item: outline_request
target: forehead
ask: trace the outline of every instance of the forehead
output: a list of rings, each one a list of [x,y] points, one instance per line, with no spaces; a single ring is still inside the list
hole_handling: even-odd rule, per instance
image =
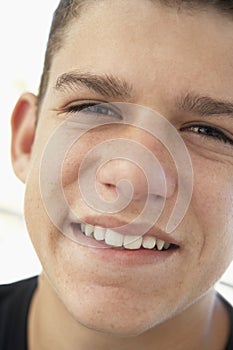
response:
[[[135,86],[141,97],[154,89],[157,95],[163,94],[172,95],[178,90],[197,90],[201,93],[209,94],[222,98],[230,98],[233,80],[233,22],[211,8],[194,12],[191,14],[186,11],[177,12],[177,10],[165,7],[146,0],[124,1],[110,1],[92,2],[82,10],[82,14],[78,19],[73,21],[65,37],[62,47],[53,60],[50,76],[50,83],[53,87],[59,75],[77,69],[86,72],[114,74],[127,80]]]

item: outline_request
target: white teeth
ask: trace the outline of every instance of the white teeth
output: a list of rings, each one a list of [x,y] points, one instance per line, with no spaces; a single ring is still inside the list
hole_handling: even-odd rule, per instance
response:
[[[148,236],[146,237],[144,237],[142,242],[142,246],[146,249],[153,249],[155,247],[156,243],[156,239],[154,237]]]
[[[140,236],[126,236],[125,235],[124,240],[123,246],[128,249],[132,250],[135,249],[139,249],[141,247],[142,241],[142,237]]]
[[[166,250],[170,248],[171,244],[164,241],[151,236],[141,237],[143,236],[135,236],[131,235],[125,236],[115,231],[98,226],[94,226],[87,224],[81,223],[81,230],[87,237],[91,237],[99,241],[105,241],[106,244],[113,247],[122,247],[122,246],[126,249],[133,250],[140,249],[142,245],[143,249],[157,249],[160,251],[164,249]]]
[[[157,249],[161,251],[163,249],[165,242],[163,240],[159,240],[159,239],[156,241]]]
[[[87,224],[85,226],[85,235],[88,237],[93,237],[93,235],[92,235],[94,230],[94,226]]]
[[[164,247],[165,250],[169,249],[171,245],[171,244],[165,242]]]
[[[122,247],[123,241],[123,235],[120,234],[112,230],[108,229],[107,228],[105,235],[105,243],[112,246],[117,247]]]
[[[101,241],[106,239],[105,238],[106,229],[98,226],[95,226],[94,229],[94,237],[97,241]]]

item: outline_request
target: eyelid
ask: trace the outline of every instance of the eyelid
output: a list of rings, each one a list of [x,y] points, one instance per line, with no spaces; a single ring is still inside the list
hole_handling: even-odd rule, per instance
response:
[[[110,102],[107,102],[99,100],[80,100],[67,104],[61,108],[55,110],[61,113],[66,113],[69,109],[77,107],[84,105],[87,105],[87,109],[88,108],[88,104],[89,105],[93,106],[98,105],[105,107],[109,107],[109,109],[111,109],[120,116],[122,117],[122,111],[114,104]],[[85,109],[86,108],[82,109],[85,110]]]
[[[79,124],[82,125],[86,123],[86,125],[90,125],[90,118],[92,118],[91,122],[96,122],[101,119],[101,123],[107,122],[106,118],[110,118],[113,122],[114,117],[114,123],[122,123],[124,117],[121,109],[120,109],[115,105],[113,103],[93,100],[80,100],[75,102],[73,102],[58,110],[57,118],[63,120],[68,118],[69,123],[77,123],[79,120]],[[101,106],[112,111],[112,116],[104,113],[94,112],[90,112],[86,114],[85,122],[81,116],[85,114],[85,109],[89,107]],[[89,123],[86,118],[89,113]],[[82,109],[78,110],[79,107],[86,106]],[[93,119],[94,117],[95,115],[95,119]]]
[[[107,103],[107,102],[99,100],[88,100],[82,99],[80,100],[75,100],[71,102],[69,102],[59,107],[52,109],[55,111],[62,113],[68,109],[68,108],[73,106],[91,103],[102,104]]]
[[[201,127],[208,127],[213,129],[223,134],[227,137],[231,139],[233,139],[233,133],[232,133],[224,128],[218,125],[210,123],[199,121],[194,121],[183,125],[180,130],[182,131],[183,130],[190,127],[200,126]]]
[[[109,109],[113,111],[122,119],[122,110],[121,110],[115,105],[109,102],[107,103],[91,102],[86,103],[88,105],[90,104],[92,106],[99,106],[104,108],[104,107]],[[82,103],[75,106],[82,106],[86,102]]]
[[[233,145],[233,135],[224,129],[215,125],[211,124],[211,125],[206,123],[200,122],[193,122],[193,123],[181,128],[180,131],[187,131],[187,129],[196,128],[205,128],[211,130],[216,133],[220,137],[209,135],[208,135],[196,132],[193,131],[194,134],[199,135],[201,136],[199,137],[204,137],[211,140],[216,141],[222,142],[224,145],[232,147]]]

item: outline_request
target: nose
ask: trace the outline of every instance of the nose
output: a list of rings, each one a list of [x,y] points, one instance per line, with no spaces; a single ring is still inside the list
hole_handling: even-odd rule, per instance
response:
[[[129,137],[134,140],[128,142],[128,147],[125,148],[125,157],[122,157],[122,151],[120,157],[116,159],[112,159],[100,167],[96,175],[97,187],[101,187],[102,194],[112,192],[116,193],[116,192],[124,197],[139,201],[144,200],[149,196],[168,198],[172,197],[175,193],[177,185],[177,173],[174,161],[165,147],[157,140],[152,136],[147,134],[139,137],[138,132],[136,137]],[[127,148],[131,148],[130,153]],[[134,156],[127,156],[130,154]],[[119,146],[121,141],[119,140]]]

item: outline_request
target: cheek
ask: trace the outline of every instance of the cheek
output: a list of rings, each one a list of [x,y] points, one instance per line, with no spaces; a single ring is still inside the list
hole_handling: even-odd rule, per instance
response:
[[[229,264],[233,256],[233,200],[233,189],[232,185],[233,169],[232,165],[221,162],[207,160],[203,158],[202,162],[193,161],[194,173],[194,184],[192,204],[196,219],[203,234],[203,245],[201,259],[207,259],[211,260],[216,267],[216,261],[222,261],[224,266],[225,265]]]
[[[99,126],[87,132],[78,138],[80,131],[77,125],[77,140],[72,145],[68,147],[66,154],[62,163],[62,183],[63,187],[65,187],[73,182],[77,181],[79,175],[80,167],[81,165],[83,173],[91,164],[96,163],[101,160],[101,154],[97,151],[95,152],[96,147],[100,145],[105,142],[122,137],[122,127],[119,125],[114,125],[114,129],[111,125],[109,126]]]
[[[72,183],[77,182],[79,173],[80,166],[87,153],[89,149],[86,144],[79,142],[71,147],[66,154],[66,155],[62,164],[61,171],[61,178],[63,189],[70,185]]]
[[[24,209],[26,225],[31,239],[37,253],[40,259],[42,253],[47,251],[48,242],[48,238],[54,230],[52,223],[47,214],[46,211],[41,194],[39,183],[38,169],[33,169],[30,174],[26,185],[25,198]]]
[[[40,185],[40,166],[44,148],[37,144],[34,150],[34,155],[28,176],[26,186],[24,204],[25,219],[28,231],[34,247],[43,267],[48,267],[56,263],[55,261],[52,262],[56,254],[56,247],[63,238],[63,236],[54,225],[52,219],[53,215],[50,216],[51,212],[47,201],[48,197],[46,199]],[[51,196],[50,192],[48,196]]]

